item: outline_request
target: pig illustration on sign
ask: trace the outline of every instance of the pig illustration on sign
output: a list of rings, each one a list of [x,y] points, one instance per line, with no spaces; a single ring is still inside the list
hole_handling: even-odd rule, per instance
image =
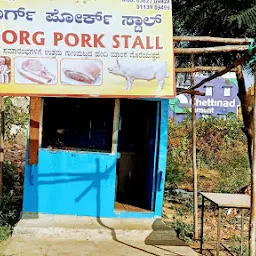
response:
[[[125,62],[121,62],[117,59],[116,65],[114,67],[108,68],[108,72],[111,73],[115,75],[119,75],[125,78],[126,80],[126,90],[131,90],[134,80],[145,80],[150,81],[154,79],[158,80],[158,92],[162,90],[164,88],[165,78],[169,77],[168,67],[166,62],[151,61],[149,62],[134,62],[130,61]]]

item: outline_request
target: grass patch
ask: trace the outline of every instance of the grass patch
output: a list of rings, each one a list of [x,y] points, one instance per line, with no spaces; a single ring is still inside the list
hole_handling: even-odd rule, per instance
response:
[[[236,193],[246,186],[250,184],[250,171],[249,167],[247,143],[246,137],[242,130],[244,124],[232,115],[226,120],[220,120],[214,117],[197,120],[197,162],[199,174],[199,189],[204,191],[232,193]],[[182,188],[186,190],[192,191],[193,178],[192,165],[192,129],[190,119],[177,124],[170,120],[169,122],[168,155],[166,181],[170,190],[178,188]],[[187,183],[187,187],[183,186]]]
[[[237,255],[241,255],[241,249],[240,244],[236,244],[238,245],[235,245],[231,247],[231,251],[235,253]],[[244,244],[243,248],[243,252],[242,255],[245,256],[249,256],[249,248],[247,244]]]
[[[7,240],[10,236],[12,231],[10,227],[8,226],[0,226],[0,241],[2,241]]]
[[[193,239],[193,225],[191,224],[187,224],[178,219],[171,224],[172,227],[176,232],[179,238],[187,242]]]

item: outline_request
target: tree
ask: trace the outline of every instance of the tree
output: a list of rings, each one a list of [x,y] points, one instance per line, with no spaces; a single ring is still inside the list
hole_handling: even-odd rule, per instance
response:
[[[253,37],[256,26],[256,0],[235,0],[237,1],[229,0],[173,0],[174,26],[175,35],[209,36],[224,37]],[[244,126],[243,130],[247,137],[248,145],[248,152],[251,170],[253,170],[253,138],[254,129],[253,124],[254,108],[250,109],[249,102],[246,92],[246,87],[241,64],[237,69],[236,74],[238,82],[239,91],[238,96],[240,99],[241,103]],[[222,65],[226,66],[234,61],[238,56],[230,53],[226,54],[222,53],[222,54],[207,55],[207,58],[203,55],[196,59],[198,65]],[[256,255],[256,246],[255,242],[256,236],[256,216],[255,209],[251,209],[250,234],[250,255]],[[197,43],[193,42],[186,45],[194,47],[198,46],[203,47],[211,46],[211,43]],[[183,57],[178,59],[178,65],[182,66],[185,62]],[[253,179],[253,171],[252,172],[252,181]],[[253,204],[251,208],[255,208]]]
[[[21,99],[7,96],[5,97],[0,97],[0,205],[2,200],[3,190],[3,174],[4,152],[4,139],[7,141],[13,141],[17,135],[21,130],[25,129],[28,124],[29,115],[28,112],[28,108],[29,102],[27,98],[23,98]],[[12,133],[12,128],[14,127],[18,128],[15,133]],[[17,104],[21,102],[23,104]]]
[[[246,1],[238,0],[235,1],[229,0],[224,1],[220,0],[211,0],[207,1],[203,0],[173,0],[173,10],[175,30],[176,35],[182,34],[193,35],[203,35],[227,37],[250,37],[254,35],[255,21],[253,17],[244,18],[256,11],[255,5],[256,1],[254,0],[244,0]]]
[[[231,0],[211,0],[207,1],[203,0],[173,0],[174,34],[178,36],[181,35],[223,37],[237,37],[241,38],[246,37],[250,38],[255,36],[256,22],[256,18],[251,17],[252,13],[256,12],[256,1],[244,0],[246,1],[238,0],[235,1]],[[204,54],[195,60],[199,64],[217,65],[226,66],[233,62],[236,57],[234,54],[224,53],[208,55],[206,59]],[[184,47],[188,46],[191,47],[208,47],[214,45],[211,43],[202,43],[195,42],[183,44]],[[177,59],[181,66],[184,62],[184,57]]]
[[[231,0],[221,1],[223,0],[173,0],[174,26],[174,31],[175,35],[211,36],[220,37],[253,37],[256,26],[256,0],[251,1],[249,0],[244,1],[240,0],[235,1]],[[252,168],[252,141],[253,135],[252,131],[253,111],[250,107],[246,94],[246,88],[241,65],[236,71],[239,89],[239,97],[241,102],[244,125],[244,131],[248,140],[248,149],[250,164]],[[197,65],[217,65],[226,66],[232,63],[239,55],[238,56],[232,53],[223,53],[219,54],[203,55],[195,59]],[[213,45],[211,43],[190,42],[182,46],[197,47],[208,47]],[[188,64],[184,56],[178,56],[177,61],[177,66],[183,66]],[[247,68],[252,70],[252,66],[247,66]]]

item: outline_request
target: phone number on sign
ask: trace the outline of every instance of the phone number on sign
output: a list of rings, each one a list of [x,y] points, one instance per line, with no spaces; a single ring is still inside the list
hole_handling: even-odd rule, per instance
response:
[[[136,0],[137,3],[146,4],[162,4],[167,5],[165,4],[170,4],[170,0]]]
[[[137,4],[136,8],[139,10],[154,10],[152,9],[157,10],[170,10],[170,6],[166,5],[153,5],[141,4]]]
[[[170,5],[171,2],[169,1],[171,0],[121,0],[122,3],[131,3],[146,4],[161,4],[168,5],[166,4]]]

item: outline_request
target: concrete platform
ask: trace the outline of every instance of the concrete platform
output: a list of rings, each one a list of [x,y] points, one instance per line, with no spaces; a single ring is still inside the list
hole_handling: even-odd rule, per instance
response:
[[[26,214],[15,228],[11,242],[4,255],[27,256],[33,256],[42,255],[46,256],[71,255],[127,255],[131,256],[150,255],[163,256],[161,255],[180,256],[192,256],[197,254],[182,241],[177,236],[175,232],[164,224],[161,219],[105,219],[85,217],[54,215],[30,215]]]
[[[192,256],[197,255],[192,249],[186,246],[154,246],[146,245],[142,242],[136,241],[90,241],[56,240],[36,239],[19,239],[15,238],[11,243],[4,255],[9,256],[78,256],[139,256],[151,256],[149,255],[158,256]]]

